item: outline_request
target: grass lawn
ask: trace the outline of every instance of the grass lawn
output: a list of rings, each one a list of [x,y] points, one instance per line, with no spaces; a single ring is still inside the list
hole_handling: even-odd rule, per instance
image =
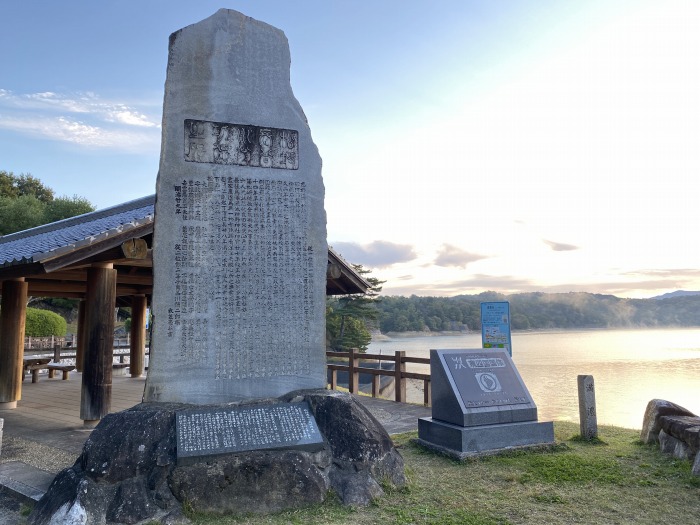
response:
[[[661,454],[657,447],[640,444],[639,431],[605,426],[599,428],[600,443],[588,443],[578,439],[579,424],[556,422],[555,435],[560,445],[552,452],[525,452],[460,462],[428,452],[411,442],[415,432],[393,437],[405,460],[409,483],[406,488],[396,490],[388,489],[386,495],[367,508],[346,508],[333,498],[319,506],[267,516],[218,517],[197,515],[190,516],[195,524],[386,524],[498,525],[503,524],[655,524],[672,523],[676,525],[700,523],[700,478],[690,475],[690,463]]]

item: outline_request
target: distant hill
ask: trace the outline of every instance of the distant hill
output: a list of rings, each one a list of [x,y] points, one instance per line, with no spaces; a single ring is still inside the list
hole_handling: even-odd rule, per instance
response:
[[[476,295],[463,295],[449,298],[443,297],[400,297],[394,296],[382,297],[376,306],[380,310],[379,327],[382,332],[470,330],[479,331],[481,326],[480,303],[487,301],[509,301],[511,306],[511,320],[513,329],[527,330],[553,329],[645,327],[700,327],[700,292],[679,292],[651,299],[629,299],[606,295],[575,292],[567,293],[528,293],[505,295],[494,292],[487,292]]]
[[[700,295],[700,291],[692,291],[679,290],[672,292],[653,297],[652,299],[660,300],[677,297],[686,296]]]

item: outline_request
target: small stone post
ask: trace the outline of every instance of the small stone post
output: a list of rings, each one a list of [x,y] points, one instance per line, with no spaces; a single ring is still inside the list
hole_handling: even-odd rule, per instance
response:
[[[594,379],[592,375],[578,375],[578,382],[579,411],[580,419],[580,434],[582,438],[589,440],[594,439],[598,437],[597,419],[596,408]]]

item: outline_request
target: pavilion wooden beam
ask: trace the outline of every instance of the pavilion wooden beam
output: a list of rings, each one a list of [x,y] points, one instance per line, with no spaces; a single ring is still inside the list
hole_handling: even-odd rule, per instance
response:
[[[130,340],[130,374],[132,378],[137,378],[143,375],[144,370],[145,356],[146,323],[147,309],[147,299],[145,295],[139,295],[131,297],[131,317]]]
[[[114,311],[116,300],[116,271],[109,264],[94,266],[88,270],[88,276],[86,302],[86,342],[83,366],[80,415],[86,427],[93,427],[109,412],[111,405],[112,381],[112,364],[114,329]]]
[[[21,384],[23,372],[23,360],[26,310],[27,298],[27,284],[23,279],[4,281],[0,313],[0,408],[9,409],[17,408],[17,401],[21,399]]]
[[[35,275],[27,277],[27,281],[30,283],[55,282],[66,283],[85,283],[87,278],[86,270],[73,270],[71,271],[64,271],[54,272],[47,274]],[[152,273],[140,273],[132,272],[128,269],[117,268],[118,272],[117,277],[118,284],[151,285],[153,280]]]
[[[83,367],[87,335],[86,332],[86,302],[83,298],[79,303],[78,312],[77,335],[78,338],[76,348],[76,369],[79,373],[83,371]]]
[[[125,258],[121,248],[121,244],[128,240],[146,236],[152,232],[153,226],[152,222],[138,227],[129,229],[117,235],[115,235],[101,242],[97,242],[70,252],[43,260],[39,261],[44,267],[47,272],[50,272],[65,268],[77,263],[83,264],[105,262],[109,260]]]
[[[48,281],[39,283],[35,282],[28,282],[28,295],[38,297],[85,297],[87,290],[87,284],[74,282],[68,283],[56,283]],[[116,293],[119,296],[146,294],[150,295],[152,292],[152,285],[127,285],[117,284]]]
[[[148,248],[147,244],[145,240],[141,238],[135,238],[124,242],[121,246],[121,250],[124,256],[129,259],[146,259],[148,255]]]

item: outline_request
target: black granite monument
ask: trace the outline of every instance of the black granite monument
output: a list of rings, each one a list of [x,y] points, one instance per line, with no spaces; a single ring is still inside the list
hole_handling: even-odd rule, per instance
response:
[[[418,419],[419,443],[458,458],[494,453],[513,448],[554,444],[553,422],[538,422],[536,406],[510,357],[506,351],[476,349],[472,350],[431,350],[432,417]]]

